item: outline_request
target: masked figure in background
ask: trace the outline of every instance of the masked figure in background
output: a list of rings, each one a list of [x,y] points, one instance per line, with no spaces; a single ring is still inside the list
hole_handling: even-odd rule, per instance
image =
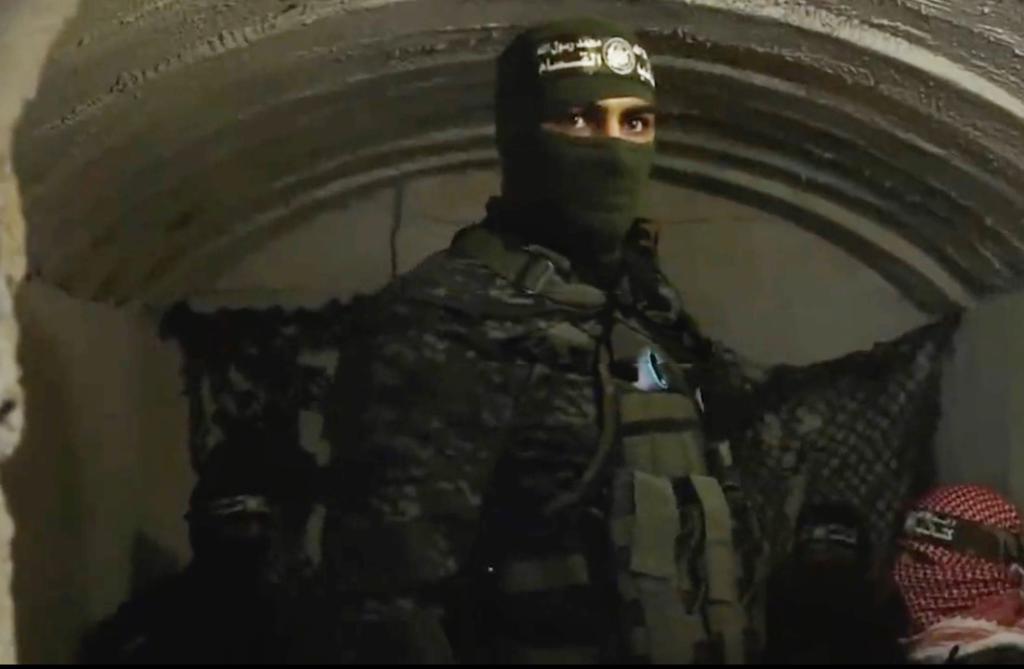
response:
[[[744,381],[695,331],[655,261],[655,232],[636,218],[654,156],[655,80],[647,54],[630,31],[602,21],[581,19],[549,24],[520,35],[503,53],[498,65],[497,134],[503,169],[503,194],[489,203],[486,221],[459,232],[451,247],[406,275],[362,307],[366,339],[339,362],[338,383],[327,409],[327,434],[335,450],[335,478],[325,527],[324,550],[329,583],[345,606],[336,613],[337,637],[348,646],[341,659],[359,661],[598,662],[602,661],[741,662],[757,654],[761,637],[747,611],[764,554],[726,447],[712,435],[723,394],[744,395]]]
[[[323,608],[306,627],[317,640],[310,660],[337,662],[743,662],[759,658],[764,642],[763,595],[768,549],[758,516],[783,517],[791,460],[785,447],[750,461],[763,479],[758,504],[751,503],[729,443],[731,435],[746,429],[769,384],[699,333],[657,264],[657,230],[637,216],[654,157],[655,78],[648,55],[630,31],[602,21],[582,19],[547,24],[519,35],[499,57],[495,112],[503,185],[481,224],[461,230],[450,246],[372,297],[352,304],[360,333],[342,343],[336,378],[325,407],[325,434],[333,450],[323,541]],[[823,403],[778,404],[785,443],[799,443],[790,426],[838,406],[845,420],[823,421],[806,453],[860,453],[871,466],[880,458],[837,437],[864,434],[895,464],[888,432],[906,436],[902,422],[932,368],[912,341],[906,356],[872,359],[862,375],[836,386],[828,369],[812,369],[808,378],[833,389]],[[854,492],[879,509],[878,485],[898,498],[903,487],[889,484],[888,470],[857,477]],[[857,412],[858,402],[893,413],[880,417]],[[800,374],[787,374],[784,386],[803,387]],[[885,385],[905,369],[907,386]],[[860,472],[837,459],[842,471]]]
[[[314,464],[300,449],[274,451],[274,459],[260,459],[248,443],[237,448],[225,447],[209,460],[190,500],[188,520],[193,559],[184,570],[129,601],[85,639],[81,659],[88,664],[275,664],[287,660],[292,636],[288,623],[302,586],[301,529],[309,512]],[[246,457],[236,454],[241,447]]]
[[[819,504],[805,507],[797,522],[793,552],[769,582],[766,662],[772,664],[884,664],[902,663],[903,653],[897,640],[904,625],[904,615],[897,598],[874,581],[870,572],[872,551],[865,524],[857,511],[843,504]]]
[[[902,547],[893,574],[911,617],[913,635],[907,641],[907,652],[912,663],[1024,664],[1024,599],[1022,595],[1021,566],[1024,555],[1024,537],[1020,514],[1010,502],[993,491],[981,486],[959,485],[938,488],[917,502],[906,520]]]

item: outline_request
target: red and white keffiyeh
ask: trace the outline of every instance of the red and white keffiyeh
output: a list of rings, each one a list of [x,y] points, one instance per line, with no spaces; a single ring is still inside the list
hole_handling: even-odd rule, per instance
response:
[[[894,567],[893,576],[906,604],[916,635],[907,641],[911,660],[919,662],[944,662],[955,647],[960,657],[987,648],[1009,645],[1024,647],[1024,601],[1021,590],[1020,566],[1002,564],[925,542],[907,539]],[[914,511],[928,511],[982,524],[987,527],[1020,533],[1022,529],[1021,516],[1011,503],[991,489],[972,484],[938,487],[915,504]]]

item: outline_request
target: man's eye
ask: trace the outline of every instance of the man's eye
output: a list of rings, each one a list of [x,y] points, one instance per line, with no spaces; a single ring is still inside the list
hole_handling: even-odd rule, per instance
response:
[[[651,120],[645,117],[634,117],[627,120],[627,128],[633,132],[642,132],[651,127]]]
[[[586,119],[582,113],[574,112],[568,115],[566,119],[569,125],[574,128],[579,129],[585,128],[587,124]]]

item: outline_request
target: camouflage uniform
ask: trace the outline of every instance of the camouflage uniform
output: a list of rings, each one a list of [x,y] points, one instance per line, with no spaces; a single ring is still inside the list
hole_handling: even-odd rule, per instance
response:
[[[744,606],[753,603],[762,571],[763,544],[734,474],[727,445],[708,443],[700,404],[714,402],[694,382],[716,356],[683,317],[674,292],[642,251],[631,255],[639,268],[609,294],[577,281],[567,260],[541,247],[517,248],[485,225],[464,230],[447,251],[433,257],[362,306],[363,337],[345,347],[325,414],[335,473],[324,533],[325,584],[338,602],[329,624],[346,652],[334,660],[556,662],[597,661],[740,661],[753,655],[760,642]],[[736,388],[740,375],[720,387]]]

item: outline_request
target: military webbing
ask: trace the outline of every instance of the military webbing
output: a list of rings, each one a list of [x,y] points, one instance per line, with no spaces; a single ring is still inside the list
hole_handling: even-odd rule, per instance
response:
[[[565,556],[557,556],[533,560],[517,560],[511,561],[502,566],[499,580],[503,591],[511,594],[553,589],[586,584],[590,582],[587,563],[584,557],[578,553]]]
[[[496,274],[527,292],[540,294],[554,302],[591,311],[603,307],[606,302],[603,292],[584,284],[568,283],[559,276],[553,260],[541,252],[508,248],[498,236],[482,228],[471,228],[461,232],[452,249],[484,264]],[[515,560],[503,565],[499,579],[502,591],[510,595],[589,584],[586,561],[579,555],[549,556],[542,560]],[[546,506],[545,513],[553,514],[578,502],[602,468],[616,441],[619,412],[611,374],[611,351],[606,343],[597,345],[600,392],[600,418],[602,425],[596,454],[576,484]],[[600,649],[587,647],[548,648],[505,641],[500,644],[499,657],[508,662],[572,664],[597,662]],[[588,335],[568,323],[560,323],[547,332],[548,339],[565,354],[575,350],[588,350],[594,345]]]
[[[618,422],[618,396],[614,391],[609,364],[611,352],[602,344],[599,348],[598,370],[601,387],[601,418],[602,424],[597,451],[580,480],[575,487],[552,501],[545,509],[546,513],[553,513],[580,499],[587,491],[594,478],[603,467],[615,444]]]
[[[566,282],[559,277],[553,259],[541,253],[509,248],[500,237],[481,227],[477,226],[462,230],[453,244],[453,251],[469,256],[485,264],[497,275],[531,293],[539,293],[555,302],[577,308],[600,308],[607,302],[602,291],[586,284]]]
[[[559,322],[554,326],[546,330],[545,334],[548,340],[554,344],[560,354],[565,355],[569,354],[574,350],[587,350],[593,346],[593,342],[588,334],[577,327],[566,322]]]
[[[638,574],[633,577],[644,612],[646,627],[646,653],[653,664],[690,664],[696,661],[696,650],[705,639],[703,622],[698,612],[688,613],[681,605],[678,593],[663,580],[648,577]]]
[[[621,398],[621,421],[623,456],[627,464],[636,470],[671,477],[681,477],[693,473],[706,474],[703,453],[703,444],[696,423],[698,419],[694,403],[682,395],[671,393],[624,393]]]
[[[681,532],[678,505],[670,478],[634,471],[634,503],[635,513],[630,568],[636,572],[669,580],[675,585],[677,572],[676,539]]]
[[[700,499],[705,518],[705,544],[708,587],[708,607],[709,625],[713,633],[722,637],[725,664],[738,664],[744,661],[743,635],[746,625],[746,616],[739,602],[737,587],[738,579],[736,554],[733,543],[733,525],[730,507],[721,487],[716,479],[703,476],[692,476],[691,481]]]
[[[698,616],[685,611],[679,593],[680,588],[677,541],[681,533],[679,507],[671,481],[667,478],[638,471],[633,471],[634,517],[629,568],[633,574],[632,579],[643,610],[647,633],[646,646],[652,662],[659,664],[692,662],[697,641],[703,638],[703,625]]]
[[[626,591],[637,599],[642,609],[644,634],[635,636],[633,652],[655,663],[691,663],[704,659],[701,650],[718,648],[718,659],[731,664],[744,662],[747,620],[739,595],[740,566],[733,541],[733,520],[727,496],[708,468],[698,406],[687,394],[686,380],[676,373],[670,381],[676,392],[644,392],[620,388],[620,434],[624,463],[631,476],[633,501],[630,518],[614,517],[612,531],[617,545],[628,544],[628,573],[623,575]],[[703,555],[688,554],[679,546],[685,532],[682,524],[687,502],[677,497],[678,486],[689,482],[701,517]],[[626,363],[653,345],[651,341],[625,323],[618,323],[612,334],[615,360]],[[705,604],[689,610],[684,602],[696,586],[703,589]],[[693,583],[690,572],[693,561],[703,563],[704,583]],[[724,451],[718,469],[731,471],[731,456]],[[658,364],[674,363],[660,354]]]

